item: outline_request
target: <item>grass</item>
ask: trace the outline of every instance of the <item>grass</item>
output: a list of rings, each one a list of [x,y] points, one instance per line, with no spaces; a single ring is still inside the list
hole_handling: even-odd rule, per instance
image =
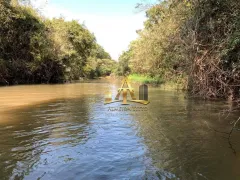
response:
[[[154,85],[156,86],[161,85],[161,88],[165,90],[186,90],[186,79],[183,77],[177,79],[173,79],[169,81],[166,82],[166,81],[159,77],[151,77],[144,75],[136,74],[132,74],[127,77],[132,81],[137,83],[146,84]]]
[[[151,77],[143,75],[135,74],[130,74],[128,78],[132,81],[133,81],[144,84],[151,84],[158,85],[164,83],[164,82],[161,78],[157,77]]]

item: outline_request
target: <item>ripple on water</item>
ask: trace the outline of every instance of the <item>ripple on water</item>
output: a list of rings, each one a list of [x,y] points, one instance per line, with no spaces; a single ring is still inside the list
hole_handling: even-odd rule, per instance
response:
[[[157,89],[152,89],[149,95],[151,102],[148,106],[148,111],[143,113],[115,112],[108,112],[108,108],[103,105],[103,94],[91,95],[85,94],[74,99],[64,98],[24,108],[11,111],[15,116],[11,117],[16,120],[4,125],[0,123],[0,174],[7,179],[61,179],[184,179],[233,179],[240,176],[239,170],[240,164],[239,157],[233,155],[228,143],[224,137],[209,130],[203,122],[207,121],[213,127],[220,128],[233,119],[220,120],[217,111],[222,106],[216,103],[207,103],[205,107],[203,102],[184,99],[180,93],[161,91]],[[240,148],[236,140],[240,137],[234,131],[233,138],[233,145],[238,153]],[[102,85],[100,89],[105,90],[107,85]],[[110,106],[119,106],[119,104],[113,104]],[[235,118],[236,114],[228,117]],[[78,91],[83,89],[76,87]],[[71,96],[75,94],[70,92]]]

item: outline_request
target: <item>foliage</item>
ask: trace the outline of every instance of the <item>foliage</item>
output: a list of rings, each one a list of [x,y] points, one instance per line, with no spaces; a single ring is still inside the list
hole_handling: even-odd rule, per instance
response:
[[[93,55],[98,59],[111,59],[111,58],[110,54],[105,51],[102,46],[101,46],[97,44],[95,50],[94,52],[93,50]]]
[[[88,61],[91,57],[97,63],[97,59],[111,59],[110,55],[99,45],[97,43],[94,35],[90,33],[88,29],[76,21],[66,21],[62,18],[50,20],[42,17],[37,13],[37,11],[28,6],[20,6],[17,1],[4,0],[0,2],[0,75],[0,84],[6,84],[41,83],[56,83],[74,80],[80,77],[92,78],[102,73],[97,73],[97,65],[92,67]],[[107,70],[111,72],[114,70],[110,68]]]
[[[193,95],[197,95],[206,98],[229,98],[236,99],[240,97],[240,31],[240,5],[238,0],[186,0],[182,1],[172,0],[165,0],[147,9],[146,14],[147,18],[144,29],[138,32],[140,37],[130,44],[131,53],[127,52],[128,56],[119,62],[119,69],[126,67],[130,67],[127,71],[133,73],[141,74],[145,76],[154,77],[159,77],[166,82],[170,81],[184,84]],[[124,52],[121,58],[126,56],[126,52]]]
[[[116,61],[109,59],[99,59],[92,57],[91,56],[88,60],[84,70],[84,75],[89,78],[92,78],[102,76],[108,76],[115,71],[117,63],[116,62]]]
[[[56,62],[52,62],[51,56],[52,52],[49,50],[51,46],[51,41],[46,41],[47,35],[44,31],[45,27],[44,23],[37,17],[35,12],[31,9],[26,7],[20,7],[18,6],[14,7],[10,5],[5,5],[1,3],[0,6],[1,11],[0,18],[0,31],[1,35],[0,44],[0,57],[4,62],[6,68],[8,69],[4,71],[9,73],[5,76],[1,75],[2,79],[4,79],[3,84],[6,80],[9,84],[23,83],[26,81],[30,83],[34,81],[38,81],[42,79],[49,81],[56,81],[55,77],[55,73],[51,72],[51,68],[56,68],[52,66],[58,66],[58,72],[60,76],[63,70],[61,64]],[[48,65],[46,70],[42,72],[41,78],[39,76],[39,72],[44,66],[44,64]],[[38,68],[33,66],[38,63]]]
[[[159,77],[151,77],[138,74],[131,74],[130,76],[129,74],[129,79],[143,84],[154,84],[156,85],[164,83],[162,79]]]
[[[116,71],[117,66],[117,62],[113,60],[109,59],[98,59],[97,61],[97,65],[96,72],[98,73],[97,76],[107,76]]]
[[[190,92],[207,98],[225,98],[236,99],[240,97],[240,35],[239,31],[240,25],[240,3],[236,0],[210,0],[212,1],[200,0],[196,1],[192,0],[191,3],[193,7],[191,11],[191,16],[186,22],[187,28],[182,32],[185,44],[189,51],[184,51],[187,58],[191,59],[191,63],[189,75],[189,88]]]
[[[128,50],[123,52],[121,56],[119,58],[118,66],[117,70],[117,74],[121,76],[124,76],[130,73],[131,71],[131,69],[129,65],[129,62],[132,57],[132,53],[131,55],[132,50],[130,49]]]

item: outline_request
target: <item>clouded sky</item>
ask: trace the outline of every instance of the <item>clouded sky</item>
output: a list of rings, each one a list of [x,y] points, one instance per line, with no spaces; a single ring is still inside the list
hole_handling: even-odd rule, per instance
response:
[[[40,7],[43,14],[48,17],[58,17],[61,15],[68,20],[74,19],[79,20],[80,23],[84,23],[88,28],[96,36],[98,43],[104,47],[107,52],[109,52],[112,57],[117,60],[122,51],[127,49],[129,42],[137,38],[136,30],[143,28],[143,23],[145,19],[145,12],[138,13],[135,7],[137,3],[141,2],[141,0],[48,0],[47,4],[45,0],[33,0],[35,5],[35,6]]]

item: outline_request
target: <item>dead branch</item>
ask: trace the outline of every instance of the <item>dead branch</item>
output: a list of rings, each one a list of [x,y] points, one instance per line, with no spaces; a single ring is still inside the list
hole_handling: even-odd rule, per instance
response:
[[[232,134],[237,125],[240,120],[240,116],[235,122],[230,132],[226,132],[220,131],[210,127],[206,121],[205,122],[206,124],[209,129],[214,131],[218,133],[228,134],[228,138],[227,138],[229,146],[230,150],[231,149],[235,156],[236,156],[237,153],[232,144],[231,139]],[[238,128],[237,130],[239,130]]]

